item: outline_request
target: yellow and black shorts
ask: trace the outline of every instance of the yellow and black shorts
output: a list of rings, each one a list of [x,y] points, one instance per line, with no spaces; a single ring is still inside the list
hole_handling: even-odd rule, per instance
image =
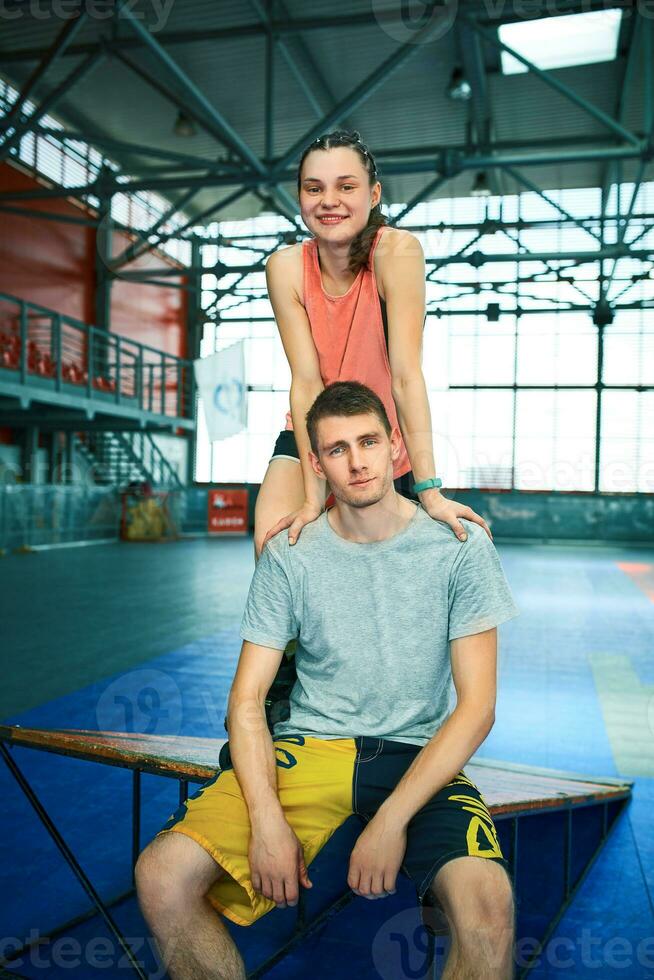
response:
[[[367,823],[390,794],[420,750],[420,746],[376,737],[325,739],[297,734],[273,738],[276,756],[278,796],[286,819],[301,842],[307,868],[334,832],[354,813]],[[248,810],[228,754],[221,751],[221,759],[228,758],[220,771],[179,807],[156,836],[171,831],[183,832],[202,846],[226,872],[206,894],[212,906],[236,924],[246,927],[277,906],[275,902],[252,889],[248,858],[250,827]],[[478,788],[461,772],[412,817],[407,828],[407,845],[401,869],[415,883],[418,900],[421,904],[435,875],[445,862],[459,856],[472,855],[497,861],[509,870],[500,848],[494,823]]]

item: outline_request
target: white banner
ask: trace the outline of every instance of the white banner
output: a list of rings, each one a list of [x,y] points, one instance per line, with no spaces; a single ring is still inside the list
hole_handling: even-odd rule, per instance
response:
[[[212,355],[194,361],[194,371],[200,397],[202,398],[209,437],[211,441],[220,440],[242,431],[247,423],[247,405],[245,376],[244,343],[242,339],[228,347]]]

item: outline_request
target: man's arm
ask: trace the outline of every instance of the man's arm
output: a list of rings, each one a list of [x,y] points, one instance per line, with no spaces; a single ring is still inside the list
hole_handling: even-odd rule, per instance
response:
[[[393,791],[382,805],[373,819],[387,828],[406,828],[410,820],[441,788],[449,783],[463,767],[489,734],[495,719],[497,654],[497,627],[482,632],[454,639],[450,644],[452,674],[457,696],[457,706],[435,735],[419,752]]]
[[[248,854],[252,888],[281,907],[297,904],[300,884],[307,889],[313,886],[308,874],[301,843],[286,818],[277,793],[276,761],[273,743],[265,715],[265,698],[276,675],[283,653],[281,648],[264,646],[245,640],[228,702],[229,745],[235,774],[247,804],[251,830]]]
[[[284,816],[277,792],[276,765],[274,748],[265,713],[265,699],[277,673],[284,651],[263,646],[244,640],[233,684],[229,693],[228,709],[229,745],[235,773],[247,804],[253,831],[273,814]]]

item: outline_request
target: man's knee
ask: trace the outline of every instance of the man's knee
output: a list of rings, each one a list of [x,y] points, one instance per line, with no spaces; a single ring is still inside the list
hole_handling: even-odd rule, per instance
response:
[[[462,932],[479,931],[501,931],[510,933],[513,929],[515,912],[513,890],[509,877],[503,866],[489,859],[474,857],[464,857],[452,860],[442,867],[432,882],[431,891],[444,910],[449,920]]]
[[[496,931],[513,929],[514,920],[514,899],[512,886],[507,873],[501,865],[493,864],[493,868],[497,873],[483,876],[480,881],[473,905],[473,921],[478,928],[489,928]]]
[[[167,911],[178,912],[189,905],[210,882],[205,883],[205,876],[198,872],[197,856],[194,850],[203,851],[194,841],[179,833],[167,833],[153,839],[140,855],[135,866],[135,882],[138,898],[143,911],[153,915]],[[214,867],[218,875],[221,871],[206,852],[202,852],[207,863]]]
[[[173,900],[175,892],[174,877],[171,873],[171,868],[176,865],[168,865],[162,860],[160,839],[156,838],[140,854],[135,866],[134,875],[136,890],[140,905],[143,911],[152,914]]]

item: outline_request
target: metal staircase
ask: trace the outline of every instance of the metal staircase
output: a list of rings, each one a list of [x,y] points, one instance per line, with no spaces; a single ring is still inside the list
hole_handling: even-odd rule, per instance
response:
[[[96,483],[120,487],[124,487],[134,482],[149,482],[153,487],[170,489],[181,488],[183,485],[176,471],[171,465],[148,432],[99,432],[80,432],[76,437],[76,450],[88,464]]]

